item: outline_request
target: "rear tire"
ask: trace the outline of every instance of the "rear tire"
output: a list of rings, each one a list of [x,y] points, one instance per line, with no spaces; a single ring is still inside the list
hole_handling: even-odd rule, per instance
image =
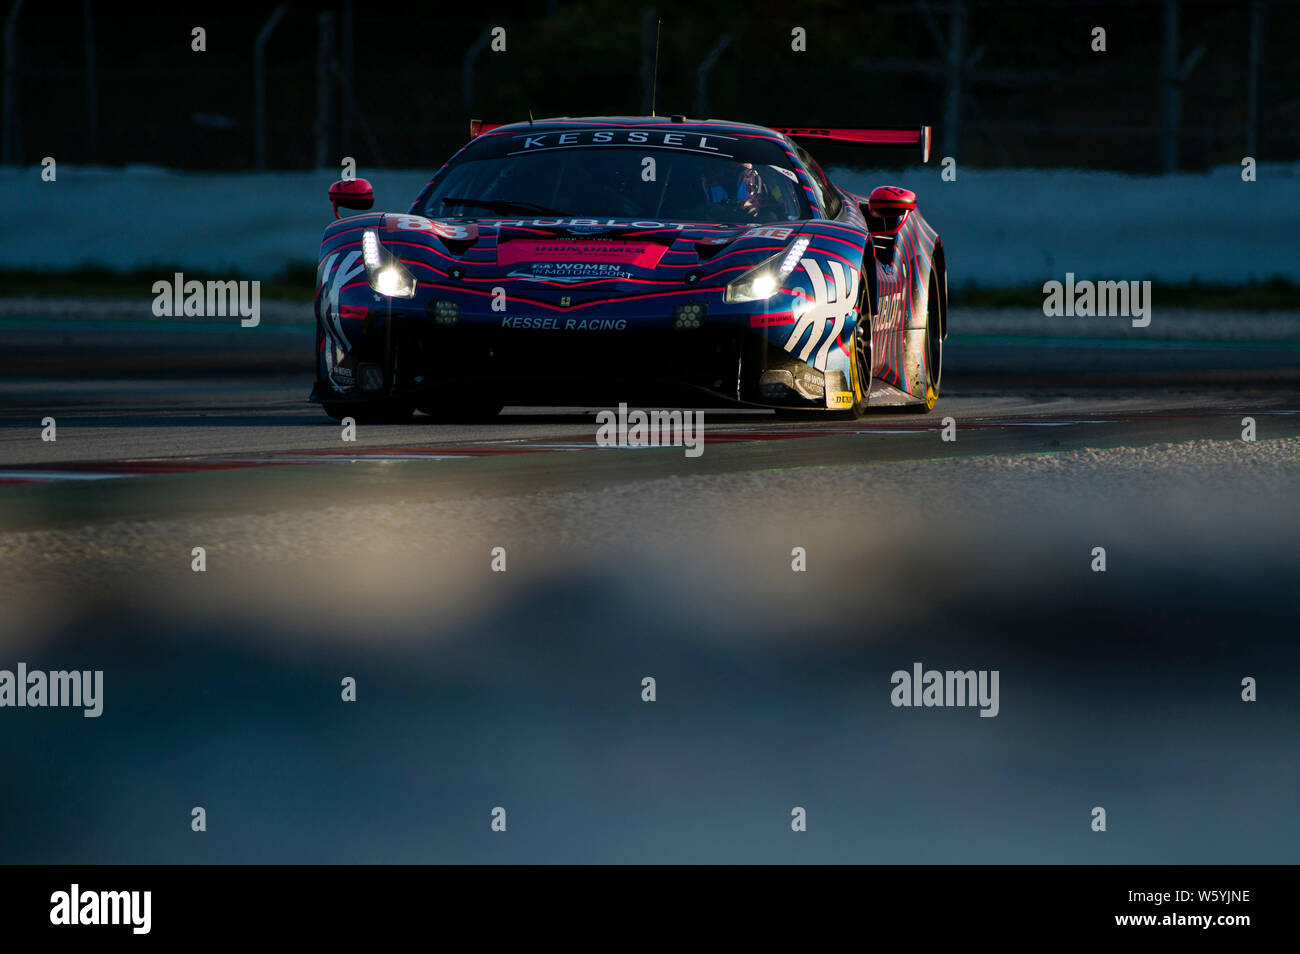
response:
[[[939,304],[938,277],[932,269],[929,281],[929,291],[927,305],[926,339],[924,356],[926,371],[926,393],[923,401],[904,407],[907,412],[922,414],[931,411],[936,405],[940,388],[942,372],[942,330],[941,319],[938,313]]]

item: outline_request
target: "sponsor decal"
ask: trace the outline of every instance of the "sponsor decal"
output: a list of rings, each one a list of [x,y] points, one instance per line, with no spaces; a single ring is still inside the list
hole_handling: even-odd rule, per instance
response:
[[[823,136],[830,136],[832,131],[827,128],[815,128],[809,127],[787,128],[782,127],[776,130],[790,137]]]
[[[502,319],[501,327],[534,330],[586,331],[590,330],[613,331],[624,331],[628,325],[626,319],[594,318],[587,319],[571,318],[562,318],[555,316],[507,316]]]
[[[580,266],[600,264],[630,265],[651,270],[658,265],[666,250],[666,246],[653,243],[619,241],[608,239],[551,239],[540,241],[514,240],[499,245],[497,259],[498,265],[509,265],[522,262],[539,263],[574,263]],[[581,268],[570,271],[582,278]],[[564,270],[556,269],[552,274],[564,274]],[[536,264],[533,275],[538,275]]]
[[[589,236],[596,236],[613,231],[615,227],[611,225],[580,225],[572,224],[567,227],[567,232]]]
[[[565,319],[565,331],[579,330],[608,330],[621,331],[626,329],[627,325],[626,319]]]
[[[700,226],[681,223],[668,223],[656,221],[623,221],[616,219],[601,220],[584,218],[520,219],[483,219],[478,220],[484,224],[500,227],[508,226],[525,227],[560,228],[572,230],[576,227],[583,229],[591,227],[626,229],[653,229],[682,231]]]
[[[824,377],[826,390],[825,398],[827,409],[852,409],[854,402],[854,396],[851,390],[848,390],[848,382],[843,371],[836,370],[826,372]]]
[[[517,270],[508,273],[508,277],[530,280],[541,280],[557,282],[574,282],[592,280],[615,279],[631,277],[630,273],[613,264],[584,262],[572,263],[551,263],[543,262],[532,264],[527,271]]]
[[[476,224],[448,223],[429,219],[423,216],[390,214],[385,216],[385,228],[390,231],[420,231],[429,232],[443,239],[455,241],[475,241],[478,237],[478,228]]]
[[[820,370],[825,371],[829,349],[839,337],[848,318],[856,310],[859,280],[858,272],[851,268],[846,270],[840,261],[829,260],[830,276],[826,275],[816,259],[806,257],[801,260],[801,264],[809,279],[813,300],[800,302],[794,309],[794,327],[783,345],[784,349],[793,354],[801,341],[806,340],[798,354],[799,359],[806,362],[816,352],[812,365]]]
[[[758,227],[747,230],[740,238],[754,238],[758,237],[785,240],[790,238],[794,231],[792,228],[772,227]]]
[[[352,251],[340,256],[339,252],[331,253],[319,268],[318,283],[321,287],[321,313],[325,320],[324,327],[333,344],[343,351],[347,351],[351,345],[339,322],[341,316],[339,299],[342,288],[364,274],[364,264],[361,251]]]
[[[506,316],[502,318],[501,327],[508,328],[539,330],[557,330],[560,326],[561,319],[552,316],[544,317],[522,316]]]
[[[885,331],[892,331],[900,327],[903,315],[902,296],[901,291],[881,296],[879,303],[877,323],[880,330]]]
[[[730,149],[737,138],[713,133],[704,134],[693,132],[640,129],[597,129],[516,135],[518,148],[507,155],[514,155],[548,150],[598,146],[633,148],[652,148],[731,157]]]
[[[803,392],[818,395],[824,395],[825,389],[825,375],[805,366],[797,368],[795,373],[798,377],[797,388]]]

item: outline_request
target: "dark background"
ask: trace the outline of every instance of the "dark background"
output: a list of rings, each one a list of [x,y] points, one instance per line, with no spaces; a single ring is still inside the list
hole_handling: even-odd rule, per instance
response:
[[[1173,168],[1192,170],[1239,161],[1248,153],[1252,15],[1259,11],[1257,160],[1293,160],[1300,156],[1300,65],[1292,52],[1300,43],[1300,8],[1290,2],[989,2],[923,4],[901,0],[873,4],[827,0],[692,3],[678,0],[631,4],[614,0],[491,4],[292,2],[265,44],[266,168],[334,167],[348,154],[365,167],[435,167],[464,142],[470,116],[500,122],[555,115],[641,114],[649,109],[643,76],[653,45],[653,8],[663,16],[657,111],[695,114],[697,67],[724,34],[730,38],[710,75],[705,114],[772,125],[936,125],[938,153],[975,166],[1065,166],[1151,172],[1171,169],[1164,148],[1164,36],[1169,11],[1178,13],[1177,58],[1181,66],[1200,45],[1203,52],[1182,83],[1181,124]],[[5,162],[30,165],[49,155],[69,164],[144,163],[198,170],[255,169],[253,42],[277,4],[222,5],[124,4],[55,0],[22,6],[16,25],[15,111]],[[945,128],[948,74],[942,49],[963,15],[966,33],[960,131]],[[506,53],[483,48],[472,63],[470,89],[463,84],[467,52],[495,25],[507,29]],[[325,43],[323,111],[318,105],[318,56],[322,26],[334,39]],[[807,53],[790,51],[791,27],[807,29]],[[207,30],[207,51],[192,52],[190,30],[197,25]],[[1107,29],[1107,53],[1090,50],[1093,27]],[[820,150],[825,164],[841,161],[834,150]],[[354,89],[351,120],[344,88]]]
[[[1292,342],[1225,348],[1047,342],[1029,361],[1008,334],[952,344],[944,387],[963,419],[961,468],[907,470],[862,436],[860,472],[763,462],[753,444],[724,481],[691,481],[680,456],[628,476],[572,475],[544,455],[443,462],[385,490],[389,460],[319,469],[334,507],[314,505],[306,468],[266,468],[239,484],[234,473],[67,487],[0,499],[0,544],[0,664],[105,670],[105,714],[7,709],[0,726],[0,863],[483,862],[1294,863],[1300,842],[1296,620],[1300,605],[1296,468],[1226,452],[1219,468],[1158,466],[1159,456],[1095,468],[1075,458],[1036,471],[1024,463],[1063,448],[1204,437],[1238,448],[1239,420],[1268,400],[1294,421]],[[967,165],[1162,170],[1162,4],[969,4],[968,58],[983,47],[963,97],[964,136],[952,147],[943,72],[903,72],[939,59],[952,4],[927,17],[908,0],[874,4],[664,3],[659,112],[693,111],[696,66],[724,33],[733,38],[712,72],[708,114],[774,124],[935,124],[939,149]],[[323,147],[318,150],[316,52],[322,10],[342,37],[345,7],[293,3],[266,45],[266,166],[294,170],[354,155],[360,167],[435,167],[466,139],[468,119],[644,111],[642,6],[597,2],[526,6],[353,4],[355,113],[347,135],[338,79],[329,79]],[[273,8],[91,5],[96,69],[87,87],[84,2],[27,2],[16,22],[23,189],[42,190],[35,163],[143,163],[197,170],[254,169],[252,41]],[[46,336],[43,354],[9,376],[42,375],[2,419],[8,434],[36,444],[43,415],[60,416],[60,451],[108,429],[129,458],[158,454],[131,441],[147,428],[178,435],[175,456],[207,428],[237,454],[282,450],[311,380],[305,371],[242,379],[236,350],[196,333],[184,345],[219,368],[202,387],[171,366],[192,405],[126,363],[160,328],[130,323],[166,270],[132,276],[134,307],[85,330],[34,317],[26,328],[87,350],[102,378],[90,412]],[[1183,3],[1178,59],[1205,44],[1184,88],[1178,169],[1237,164],[1246,153],[1251,4],[1209,4]],[[1261,33],[1259,160],[1300,157],[1297,6],[1276,2]],[[935,668],[998,669],[1002,712],[986,720],[970,709],[894,709],[889,674],[916,661]],[[1045,427],[1034,441],[976,444],[1007,393],[1032,430],[1062,414],[1090,418],[1098,393],[1131,397],[1135,428],[1104,419],[1082,432]],[[462,98],[464,53],[495,24],[507,28],[508,52],[477,57],[469,103]],[[1031,403],[1059,397],[1063,370],[1103,385],[1039,421]],[[1227,222],[1243,182],[1220,175],[1196,196]],[[1187,239],[1165,226],[1125,278]],[[29,522],[74,523],[75,539],[21,536]],[[1179,429],[1205,392],[1208,366],[1215,419]],[[497,542],[511,547],[510,574],[491,574],[485,555]],[[190,572],[189,548],[212,535],[209,573]],[[1090,547],[1104,540],[1113,561],[1106,575],[1088,570]],[[814,572],[789,572],[793,543],[809,543]],[[149,200],[122,212],[156,223],[170,206]],[[1090,259],[1065,260],[1042,238],[1056,268],[1098,273]],[[254,224],[266,199],[252,178],[243,200]],[[266,361],[269,322],[241,347]],[[1289,427],[1261,416],[1260,451]],[[988,214],[1013,223],[1014,184]],[[489,831],[494,805],[509,808],[509,833]],[[643,675],[659,678],[658,702],[639,701]],[[338,698],[342,675],[358,678],[357,704]],[[789,51],[793,25],[807,28],[809,53]],[[793,805],[809,809],[809,831],[790,832]],[[338,446],[336,428],[319,415],[320,447]],[[190,831],[191,806],[208,809],[208,832]],[[1259,703],[1240,700],[1245,675],[1259,678]],[[1031,371],[1050,381],[1045,395],[1016,382]],[[1271,199],[1288,181],[1279,175],[1252,187]],[[1094,805],[1109,811],[1105,835],[1088,827]],[[1108,53],[1089,50],[1095,25],[1107,27]],[[207,28],[207,53],[189,50],[194,25]],[[985,457],[1014,451],[1005,480]],[[312,213],[327,222],[323,175]],[[1182,390],[1146,397],[1152,378]],[[121,241],[105,213],[101,245]],[[301,328],[310,336],[310,267]],[[310,256],[318,223],[299,245]]]

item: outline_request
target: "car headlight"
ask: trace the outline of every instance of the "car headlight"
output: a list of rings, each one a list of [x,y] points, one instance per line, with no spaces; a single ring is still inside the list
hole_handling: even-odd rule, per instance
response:
[[[364,264],[370,286],[375,292],[388,297],[413,298],[418,283],[402,263],[382,246],[375,231],[368,229],[363,232],[362,245]]]
[[[795,240],[788,248],[744,273],[726,287],[725,302],[733,303],[768,300],[781,288],[786,278],[791,274],[809,245],[810,238],[802,237]]]

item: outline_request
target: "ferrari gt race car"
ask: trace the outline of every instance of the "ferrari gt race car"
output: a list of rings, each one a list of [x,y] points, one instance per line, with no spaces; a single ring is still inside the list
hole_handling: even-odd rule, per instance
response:
[[[505,405],[611,405],[617,403],[748,406],[860,416],[870,404],[894,404],[928,412],[939,397],[948,301],[944,247],[909,190],[883,185],[864,197],[835,186],[801,144],[812,139],[908,148],[928,160],[930,129],[775,128],[673,117],[553,119],[492,126],[473,121],[470,141],[437,172],[407,211],[338,217],[338,208],[369,210],[374,191],[365,179],[341,180],[329,191],[337,220],[324,229],[315,292],[317,377],[311,397],[334,419],[405,420],[415,409],[447,419],[493,416]]]

